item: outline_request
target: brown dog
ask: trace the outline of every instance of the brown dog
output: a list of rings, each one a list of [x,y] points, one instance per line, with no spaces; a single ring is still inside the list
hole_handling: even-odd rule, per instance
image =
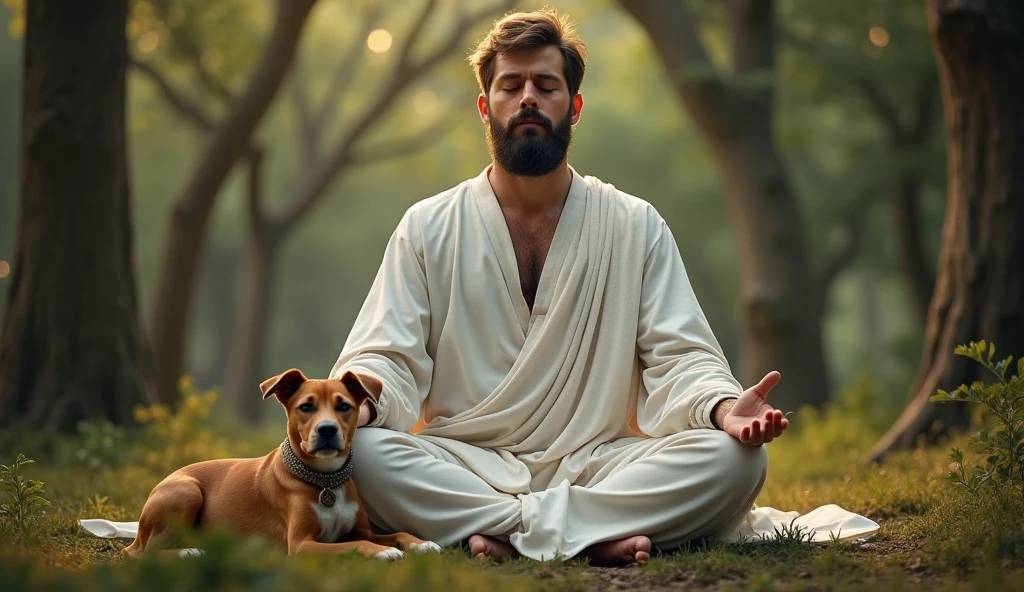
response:
[[[214,460],[192,464],[175,471],[153,489],[142,511],[137,538],[123,552],[133,557],[149,548],[165,548],[168,518],[178,519],[195,526],[226,525],[242,536],[258,536],[285,547],[289,554],[310,552],[327,553],[357,552],[386,560],[402,557],[404,552],[440,552],[440,546],[405,533],[374,535],[352,480],[348,478],[355,460],[350,450],[356,429],[359,407],[366,398],[379,396],[382,386],[378,380],[348,372],[338,380],[309,380],[296,368],[261,383],[264,399],[274,394],[287,412],[287,437],[283,444],[262,458]]]

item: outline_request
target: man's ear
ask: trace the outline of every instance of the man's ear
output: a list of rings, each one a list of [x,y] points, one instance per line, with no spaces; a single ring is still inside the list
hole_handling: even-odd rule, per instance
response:
[[[346,371],[340,379],[346,388],[357,400],[360,405],[368,398],[375,402],[378,400],[383,388],[382,382],[377,378],[373,376],[364,374],[357,374],[351,371]]]
[[[307,379],[300,370],[292,368],[279,375],[266,379],[259,385],[264,399],[268,398],[272,394],[276,396],[283,406]]]

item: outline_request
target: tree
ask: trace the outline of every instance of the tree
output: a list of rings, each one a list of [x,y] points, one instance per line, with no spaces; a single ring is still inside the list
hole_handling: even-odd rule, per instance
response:
[[[926,0],[928,23],[942,90],[946,126],[948,197],[936,287],[929,309],[925,335],[925,345],[907,409],[870,453],[870,461],[877,461],[895,449],[910,447],[922,437],[931,440],[947,430],[967,424],[967,410],[963,406],[939,405],[927,401],[938,389],[951,390],[983,378],[983,367],[953,353],[956,346],[984,339],[1015,358],[1024,355],[1024,276],[1021,272],[1024,248],[1024,147],[1019,139],[1024,138],[1024,64],[1019,59],[1024,53],[1024,5],[1016,0],[980,0],[969,3],[946,0]]]
[[[140,358],[140,334],[132,256],[132,239],[125,115],[127,51],[126,36],[127,0],[113,0],[101,3],[27,2],[22,104],[21,181],[15,260],[0,349],[0,425],[72,430],[80,420],[96,416],[120,423],[130,422],[134,405],[152,399]]]
[[[938,195],[943,180],[937,172],[942,170],[941,103],[933,57],[929,49],[927,25],[919,0],[865,0],[856,4],[805,0],[784,0],[786,18],[779,25],[780,35],[786,46],[796,50],[803,80],[812,80],[803,99],[814,103],[806,106],[838,105],[845,114],[843,125],[866,119],[879,134],[843,138],[843,150],[848,153],[849,169],[838,174],[816,172],[818,192],[832,196],[840,186],[858,186],[859,200],[872,205],[886,197],[894,225],[894,246],[911,305],[923,329],[934,284],[934,250],[924,236],[931,228],[923,212],[926,188]],[[869,208],[841,207],[840,216],[856,219]]]
[[[828,284],[849,259],[849,249],[836,253],[821,275],[815,275],[808,258],[800,211],[773,136],[773,92],[771,78],[774,69],[775,33],[773,2],[769,0],[729,0],[725,5],[731,39],[730,76],[723,75],[712,63],[697,33],[694,17],[684,1],[620,0],[621,4],[647,32],[681,102],[701,134],[716,164],[739,251],[741,381],[753,385],[771,370],[779,370],[784,378],[772,393],[773,404],[790,410],[801,404],[821,405],[829,389],[820,330]]]
[[[244,89],[232,103],[225,116],[215,126],[171,210],[159,261],[154,297],[149,316],[149,327],[158,390],[162,398],[173,399],[177,394],[177,383],[182,373],[188,323],[199,264],[206,235],[205,230],[216,198],[226,178],[238,159],[249,152],[251,135],[275,97],[290,66],[307,19],[317,0],[276,0],[273,30],[262,55]]]
[[[264,378],[263,360],[274,287],[275,263],[285,242],[324,198],[329,187],[357,167],[417,152],[443,137],[448,117],[435,117],[436,123],[400,138],[369,140],[397,101],[407,90],[461,49],[467,31],[482,22],[512,8],[515,0],[502,0],[459,15],[441,31],[442,41],[427,51],[419,51],[431,23],[441,13],[436,0],[425,1],[396,51],[394,64],[358,112],[353,114],[330,144],[326,141],[337,117],[337,105],[348,96],[365,96],[371,86],[354,84],[364,62],[366,37],[379,23],[383,6],[376,2],[360,15],[354,8],[350,15],[362,19],[339,61],[324,94],[313,106],[301,63],[293,68],[291,82],[303,163],[289,192],[273,200],[266,197],[261,175],[266,149],[252,141],[244,156],[247,168],[247,230],[242,269],[225,389],[234,399],[241,417],[256,421],[265,407],[253,403],[248,393]],[[137,61],[138,70],[153,81],[169,104],[194,125],[207,132],[215,128],[212,118],[199,103],[191,102],[153,66]],[[210,86],[232,101],[231,91],[208,72],[196,76]],[[185,41],[199,56],[204,52],[191,41]]]

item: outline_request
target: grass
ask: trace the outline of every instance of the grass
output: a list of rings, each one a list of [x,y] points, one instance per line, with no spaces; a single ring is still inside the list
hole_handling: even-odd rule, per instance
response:
[[[123,560],[118,552],[131,541],[99,539],[82,532],[76,520],[87,517],[136,520],[149,490],[173,467],[199,459],[240,454],[260,455],[278,443],[280,429],[269,429],[238,440],[226,436],[238,431],[210,420],[211,397],[193,393],[178,410],[148,410],[138,415],[143,426],[131,432],[89,423],[76,438],[0,434],[0,462],[7,464],[21,451],[38,461],[21,469],[28,478],[44,481],[43,495],[51,502],[23,532],[9,521],[0,523],[0,587],[4,590],[202,590],[437,590],[454,591],[731,589],[738,590],[1024,590],[1024,500],[1019,496],[973,496],[944,478],[949,470],[948,449],[956,443],[894,455],[881,466],[862,467],[861,458],[890,419],[877,412],[879,398],[863,384],[841,396],[839,404],[823,413],[801,412],[794,419],[792,432],[769,446],[771,473],[757,504],[804,512],[832,502],[880,522],[882,532],[866,544],[841,543],[807,544],[793,531],[766,543],[738,545],[704,542],[656,555],[646,567],[594,568],[579,560],[540,563],[523,560],[497,565],[472,561],[461,548],[448,549],[440,556],[412,557],[390,565],[355,557],[288,557],[275,550],[219,532],[197,534],[193,543],[207,550],[206,557],[184,560]]]

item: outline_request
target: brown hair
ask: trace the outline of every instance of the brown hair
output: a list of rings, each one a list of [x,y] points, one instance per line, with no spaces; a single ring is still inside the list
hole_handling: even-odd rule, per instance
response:
[[[535,49],[551,45],[558,47],[563,56],[563,73],[571,96],[576,96],[583,79],[587,54],[585,44],[576,36],[575,25],[567,18],[556,14],[553,10],[545,8],[539,11],[510,13],[498,20],[488,34],[478,45],[476,50],[469,58],[483,93],[487,97],[494,76],[495,58],[498,54]]]

